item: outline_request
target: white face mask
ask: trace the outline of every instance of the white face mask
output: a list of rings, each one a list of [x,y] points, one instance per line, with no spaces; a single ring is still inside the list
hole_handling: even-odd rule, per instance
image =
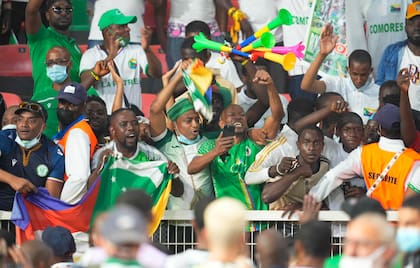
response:
[[[30,140],[23,140],[18,136],[20,135],[16,135],[15,142],[25,149],[29,149],[33,147],[39,143],[42,133],[41,133],[34,138]]]
[[[344,255],[341,259],[339,265],[340,268],[378,268],[383,266],[384,261],[382,258],[382,254],[385,252],[386,248],[385,246],[381,246],[368,256],[362,257],[346,256]]]

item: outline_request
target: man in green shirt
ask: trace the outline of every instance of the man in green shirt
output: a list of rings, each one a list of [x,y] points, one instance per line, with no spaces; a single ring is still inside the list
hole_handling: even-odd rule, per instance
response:
[[[220,127],[223,128],[227,125],[234,126],[234,136],[226,136],[222,132],[216,140],[208,140],[201,145],[198,150],[198,155],[191,162],[188,167],[188,174],[194,174],[210,166],[215,192],[217,198],[225,196],[231,197],[237,199],[246,205],[247,209],[267,209],[267,204],[263,203],[261,196],[262,185],[246,185],[244,179],[246,171],[254,161],[257,154],[264,146],[257,144],[252,137],[250,139],[247,135],[248,128],[246,114],[240,105],[232,104],[223,111],[219,123]],[[272,112],[272,117],[267,119],[263,127],[263,133],[272,132],[277,133],[283,113],[281,102],[270,76],[265,70],[258,70],[253,81],[262,84],[267,85],[270,108]]]
[[[45,61],[44,69],[46,69],[47,77],[53,81],[51,87],[43,87],[41,88],[33,94],[32,99],[40,103],[46,110],[48,114],[46,125],[46,128],[43,133],[50,139],[59,131],[59,122],[57,116],[57,107],[58,103],[57,96],[60,89],[66,84],[71,82],[70,78],[68,75],[69,69],[71,68],[72,64],[68,50],[63,47],[59,47],[55,46],[48,50]]]
[[[25,25],[28,38],[28,43],[30,50],[30,55],[33,67],[32,73],[34,81],[34,95],[46,88],[49,89],[52,87],[52,80],[47,76],[46,72],[45,61],[47,53],[53,46],[60,46],[66,48],[70,54],[70,58],[72,63],[69,74],[71,81],[80,82],[79,74],[79,66],[82,53],[79,47],[74,39],[70,37],[69,28],[72,22],[72,16],[73,8],[70,0],[45,0],[45,17],[49,24],[47,29],[42,23],[40,9],[43,4],[44,0],[29,0],[26,9],[26,20]]]

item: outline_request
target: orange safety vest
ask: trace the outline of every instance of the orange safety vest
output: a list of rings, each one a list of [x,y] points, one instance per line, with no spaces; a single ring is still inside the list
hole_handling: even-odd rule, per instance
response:
[[[371,198],[378,200],[386,210],[398,210],[401,206],[404,199],[406,188],[406,179],[411,170],[414,161],[420,160],[420,155],[408,147],[395,162],[377,188],[371,193]],[[380,149],[378,143],[373,143],[362,147],[361,162],[362,162],[363,176],[368,190],[385,168],[391,159],[395,154],[395,152],[391,152]]]
[[[82,120],[72,126],[65,134],[62,139],[58,141],[58,145],[62,148],[65,156],[66,150],[66,143],[69,136],[69,133],[74,129],[78,128],[80,129],[88,135],[90,142],[90,160],[92,160],[93,155],[96,149],[96,148],[98,141],[92,129],[86,120]],[[68,178],[67,174],[64,174],[64,180],[66,181]]]

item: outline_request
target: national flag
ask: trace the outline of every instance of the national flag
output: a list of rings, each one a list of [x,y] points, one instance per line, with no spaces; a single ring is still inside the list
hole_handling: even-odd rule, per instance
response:
[[[195,111],[199,112],[210,122],[212,119],[213,114],[212,111],[212,88],[211,86],[213,78],[213,74],[209,69],[205,68],[203,63],[200,59],[195,59],[193,63],[192,63],[187,70],[183,71],[183,77],[184,83],[190,94],[194,107]]]
[[[17,227],[16,236],[18,245],[25,241],[34,239],[36,232],[44,230],[48,226],[62,226],[68,229],[73,233],[87,232],[95,215],[112,207],[120,194],[128,189],[139,188],[143,190],[151,196],[154,204],[152,211],[154,217],[154,221],[150,227],[150,236],[156,230],[164,213],[169,196],[171,187],[171,179],[172,175],[169,175],[166,167],[167,163],[163,161],[153,161],[137,163],[133,163],[129,160],[110,157],[104,169],[101,174],[81,200],[75,204],[71,205],[49,195],[48,191],[42,187],[39,188],[37,193],[32,193],[25,195],[18,193],[16,194],[11,219]]]
[[[364,107],[363,110],[363,115],[369,117],[371,117],[376,113],[377,109],[368,107]]]
[[[167,162],[163,161],[151,161],[138,163],[133,160],[110,157],[105,168],[101,173],[101,183],[98,196],[92,217],[92,222],[99,213],[107,210],[114,205],[119,195],[129,189],[142,189],[152,198],[153,202],[152,212],[154,221],[150,226],[150,236],[156,230],[165,211],[169,197],[172,183],[171,179],[173,175],[169,175],[167,171]]]
[[[69,229],[71,233],[87,232],[89,229],[89,224],[98,193],[100,181],[98,178],[88,191],[78,203],[71,205],[49,195],[47,189],[42,187],[38,188],[38,192],[25,195],[16,192],[11,219],[16,226],[16,240],[19,245],[27,240],[31,240],[35,239],[35,234],[49,226],[61,226]]]

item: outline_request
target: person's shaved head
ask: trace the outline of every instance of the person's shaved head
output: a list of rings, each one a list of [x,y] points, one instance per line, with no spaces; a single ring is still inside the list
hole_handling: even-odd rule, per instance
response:
[[[66,48],[59,46],[55,46],[51,48],[50,48],[48,52],[47,53],[47,58],[48,60],[48,55],[51,53],[57,53],[61,54],[64,57],[68,59],[70,59],[70,57],[71,57],[69,52]]]
[[[287,267],[289,258],[288,249],[287,243],[281,234],[275,230],[270,229],[262,232],[258,237],[256,243],[256,249],[258,253],[258,261],[261,268],[278,267]]]

